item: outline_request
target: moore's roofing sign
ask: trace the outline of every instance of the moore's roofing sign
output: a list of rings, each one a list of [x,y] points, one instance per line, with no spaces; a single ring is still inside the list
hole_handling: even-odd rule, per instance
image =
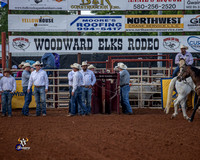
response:
[[[9,51],[14,53],[43,52],[54,52],[77,53],[134,53],[160,53],[158,52],[167,53],[176,53],[180,51],[180,45],[183,44],[189,47],[190,52],[200,52],[200,36],[141,36],[83,36],[26,36],[9,36]]]

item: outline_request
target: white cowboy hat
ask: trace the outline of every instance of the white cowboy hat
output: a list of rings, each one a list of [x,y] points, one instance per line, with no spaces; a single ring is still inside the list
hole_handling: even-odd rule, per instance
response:
[[[88,61],[83,61],[81,66],[88,66],[90,65],[86,62]]]
[[[23,69],[27,67],[31,67],[32,66],[28,63],[25,63],[23,67],[22,66]]]
[[[88,69],[95,69],[96,67],[95,66],[91,64],[91,65],[88,66]]]
[[[188,47],[184,45],[181,45],[180,49],[181,49],[185,48],[187,51]]]
[[[127,69],[127,66],[123,63],[118,63],[117,69],[118,68],[123,69]]]
[[[75,68],[81,70],[82,69],[80,65],[81,64],[75,63],[69,66],[72,68]]]
[[[25,63],[26,62],[22,61],[21,64],[18,65],[19,68],[22,68]]]
[[[41,66],[41,63],[38,61],[37,61],[32,65],[33,67],[37,66]]]

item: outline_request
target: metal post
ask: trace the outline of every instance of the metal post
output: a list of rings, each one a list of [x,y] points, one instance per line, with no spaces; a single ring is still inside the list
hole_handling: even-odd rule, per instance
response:
[[[1,32],[2,44],[2,67],[3,69],[6,68],[6,33],[5,32]]]

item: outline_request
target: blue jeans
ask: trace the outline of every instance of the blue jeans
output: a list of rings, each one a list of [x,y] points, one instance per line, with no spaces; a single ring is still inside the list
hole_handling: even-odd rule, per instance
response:
[[[46,98],[45,94],[46,96],[45,90],[45,86],[43,86],[38,88],[34,87],[34,93],[36,105],[36,115],[39,116],[40,116],[41,112],[41,107],[42,109],[42,114],[46,114]]]
[[[26,87],[23,87],[24,99],[25,100],[24,105],[22,109],[22,114],[25,115],[29,115],[29,104],[31,103],[32,99],[32,88],[31,88],[29,93],[27,93],[27,90],[28,86],[24,86]]]
[[[91,103],[92,89],[91,88],[87,88],[83,87],[82,98],[83,103],[86,104],[86,109],[88,115],[91,111]]]
[[[177,66],[173,72],[172,77],[172,78],[176,77],[180,69],[179,70],[179,66]]]
[[[129,102],[129,95],[130,87],[131,86],[127,85],[120,88],[121,103],[122,107],[122,112],[126,114],[131,113],[132,113],[132,109]]]
[[[9,113],[7,114],[11,116],[12,114],[12,108],[11,103],[13,94],[9,92],[5,91],[4,92],[3,91],[1,95],[1,99],[2,103],[1,101],[2,105],[2,114],[5,115],[6,115],[6,111]]]
[[[71,103],[71,114],[74,115],[76,114],[76,106],[78,106],[74,103],[77,102],[79,106],[80,106],[83,111],[81,114],[86,114],[87,112],[86,111],[86,107],[84,103],[82,101],[82,92],[83,88],[81,87],[77,87],[77,88],[74,93],[74,96],[71,96],[71,101],[70,99]]]

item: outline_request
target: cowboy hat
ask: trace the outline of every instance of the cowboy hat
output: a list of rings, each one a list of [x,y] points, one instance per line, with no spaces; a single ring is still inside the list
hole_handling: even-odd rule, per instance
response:
[[[7,72],[11,73],[11,70],[9,68],[5,68],[4,71],[4,73]]]
[[[187,46],[183,45],[181,45],[180,49],[184,49],[183,48],[187,50],[189,48]]]
[[[90,65],[86,62],[88,61],[84,61],[84,63],[83,61],[81,66],[88,66]]]
[[[41,63],[38,61],[37,61],[32,65],[33,67],[37,66],[41,66]]]
[[[17,65],[13,65],[12,68],[13,69],[17,69]]]
[[[22,66],[23,69],[27,67],[31,67],[32,66],[28,63],[25,63],[23,67]]]
[[[124,69],[122,70],[127,69],[127,66],[123,63],[118,63],[118,64],[117,68]]]
[[[81,70],[82,69],[80,65],[81,64],[75,63],[69,66],[72,68],[75,68]]]
[[[22,61],[21,64],[18,65],[19,68],[22,68],[25,63],[26,62]]]
[[[95,69],[96,67],[95,66],[91,64],[91,65],[88,66],[88,69]]]

